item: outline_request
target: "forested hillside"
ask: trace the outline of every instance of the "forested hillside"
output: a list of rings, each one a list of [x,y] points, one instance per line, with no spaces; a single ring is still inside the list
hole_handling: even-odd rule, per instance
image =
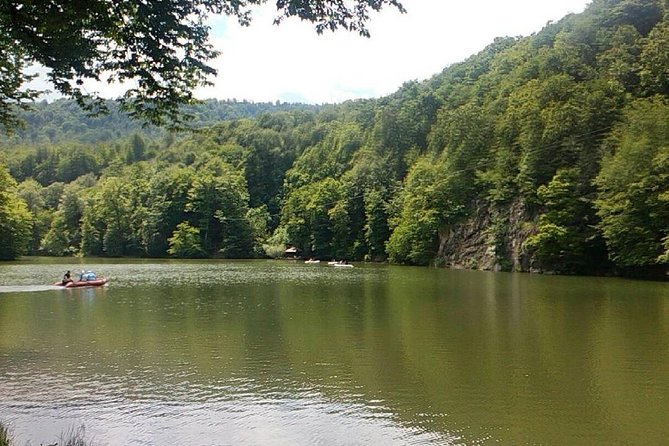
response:
[[[214,124],[189,135],[176,136],[166,133],[135,133],[136,127],[106,128],[109,135],[92,144],[79,138],[44,140],[45,128],[67,133],[54,117],[24,131],[11,147],[4,150],[7,169],[18,185],[5,174],[9,199],[0,197],[0,243],[11,243],[3,218],[7,206],[28,203],[21,221],[29,223],[33,235],[24,240],[29,253],[101,255],[113,256],[248,257],[278,254],[288,245],[297,246],[306,257],[382,260],[409,264],[566,273],[666,274],[669,255],[669,11],[664,0],[595,0],[584,13],[567,17],[526,38],[499,38],[479,53],[424,82],[408,82],[391,96],[315,108],[297,107]]]

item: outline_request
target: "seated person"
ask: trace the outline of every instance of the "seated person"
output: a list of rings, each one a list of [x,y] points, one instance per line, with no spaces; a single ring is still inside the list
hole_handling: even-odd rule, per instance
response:
[[[68,283],[73,281],[71,277],[71,272],[68,270],[64,275],[62,280],[62,284],[65,285]]]

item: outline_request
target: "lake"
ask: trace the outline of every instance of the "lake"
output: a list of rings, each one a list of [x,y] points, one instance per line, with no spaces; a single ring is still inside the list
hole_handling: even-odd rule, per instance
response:
[[[73,259],[27,259],[0,265],[0,420],[11,426],[18,445],[54,443],[62,432],[82,425],[97,445],[410,445],[567,444],[572,445],[665,444],[669,436],[669,284],[609,278],[567,277],[358,264],[350,269],[288,261],[200,261]],[[112,278],[105,288],[63,289],[49,286],[67,270],[84,268]]]

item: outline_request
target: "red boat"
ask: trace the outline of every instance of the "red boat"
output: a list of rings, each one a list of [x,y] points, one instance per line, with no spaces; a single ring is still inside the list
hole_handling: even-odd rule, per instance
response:
[[[88,280],[74,281],[68,282],[64,284],[60,281],[53,284],[56,286],[61,286],[65,288],[90,287],[96,287],[105,285],[109,280],[105,277],[101,277],[93,280]]]

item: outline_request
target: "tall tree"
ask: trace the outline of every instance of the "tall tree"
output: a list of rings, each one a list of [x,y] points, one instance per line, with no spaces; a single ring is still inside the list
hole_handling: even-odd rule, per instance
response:
[[[582,190],[584,183],[581,178],[581,172],[575,168],[560,169],[549,183],[538,188],[537,193],[544,212],[540,215],[536,233],[526,240],[525,248],[533,254],[538,266],[544,269],[566,274],[580,273],[595,270],[598,266],[603,269],[607,266],[605,246],[601,234],[595,227],[594,209],[591,202]]]
[[[33,217],[33,222],[31,242],[29,254],[34,254],[38,253],[41,241],[43,237],[49,229],[52,222],[54,212],[48,208],[46,196],[47,196],[47,189],[42,186],[32,178],[23,182],[18,185],[18,194],[26,203]]]
[[[253,233],[247,218],[248,208],[248,194],[242,176],[224,163],[212,163],[201,170],[188,191],[188,200],[186,208],[202,240],[202,248],[210,255],[221,255],[227,258],[237,258],[251,255],[253,247]]]
[[[84,209],[84,204],[82,198],[82,186],[76,183],[70,183],[65,188],[61,196],[57,211],[55,212],[49,229],[42,241],[41,248],[46,252],[53,255],[69,255],[76,254],[79,250],[81,242],[81,230],[80,225],[82,216]]]
[[[439,162],[431,157],[422,157],[412,168],[405,181],[404,189],[398,197],[400,204],[399,215],[395,215],[392,221],[394,227],[387,245],[388,258],[393,262],[425,265],[434,259],[437,252],[439,231],[455,223],[465,215],[465,203],[462,182],[457,174],[449,171],[449,167],[443,161]]]
[[[669,235],[669,124],[669,106],[664,99],[657,98],[650,100],[638,100],[626,111],[626,121],[616,128],[612,137],[614,151],[603,160],[601,171],[596,179],[600,191],[597,203],[598,213],[602,220],[600,226],[606,240],[611,259],[621,267],[645,268],[666,265],[669,260],[666,254]]]
[[[17,196],[16,189],[17,184],[13,178],[9,175],[9,171],[4,165],[0,164],[0,260],[11,260],[25,253],[29,245],[31,237],[32,216],[25,202]]]

